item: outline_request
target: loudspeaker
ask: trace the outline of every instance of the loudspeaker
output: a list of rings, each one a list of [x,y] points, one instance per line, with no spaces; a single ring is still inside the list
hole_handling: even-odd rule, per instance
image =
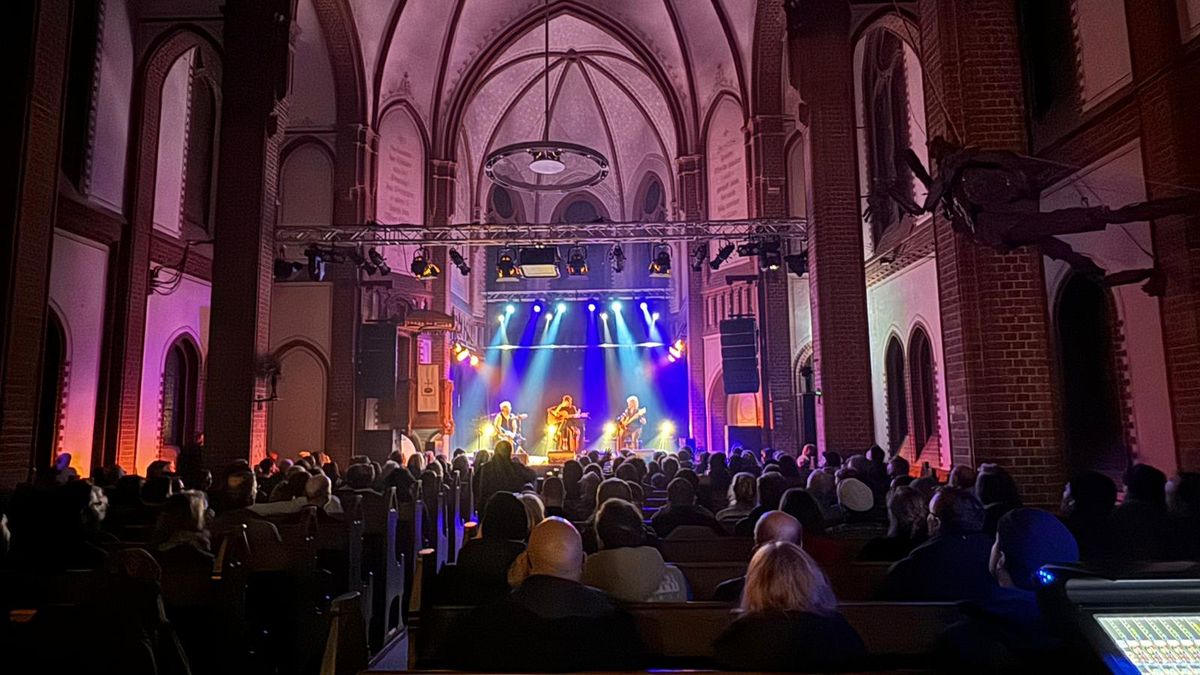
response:
[[[358,384],[362,395],[367,398],[377,398],[391,401],[395,395],[397,376],[397,336],[396,325],[389,323],[363,323],[360,328]]]
[[[723,319],[720,323],[720,331],[724,388],[727,395],[759,392],[760,386],[757,352],[758,341],[754,318]]]

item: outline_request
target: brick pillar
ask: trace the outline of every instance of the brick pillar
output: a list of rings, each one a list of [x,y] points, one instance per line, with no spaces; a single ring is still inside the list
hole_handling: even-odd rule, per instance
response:
[[[1178,186],[1200,190],[1200,141],[1193,126],[1200,111],[1200,64],[1184,59],[1177,11],[1172,3],[1146,3],[1127,0],[1134,81],[1145,84],[1135,90],[1141,123],[1141,139],[1147,191],[1150,199],[1186,195]],[[1155,257],[1168,278],[1166,294],[1159,300],[1179,470],[1200,471],[1200,287],[1200,218],[1194,215],[1160,219],[1151,224]]]
[[[955,232],[939,212],[934,221],[952,461],[967,464],[999,462],[1012,472],[1028,501],[1042,506],[1058,503],[1064,474],[1063,438],[1057,390],[1052,374],[1053,353],[1050,345],[1046,295],[1040,252],[1024,249],[1005,254],[979,246]],[[1011,0],[974,0],[968,4],[951,0],[922,0],[920,7],[929,136],[950,135],[947,115],[951,116],[963,143],[990,148],[1026,151],[1027,135],[1016,9]]]
[[[874,442],[871,369],[865,283],[854,120],[852,51],[850,41],[850,10],[847,0],[804,0],[798,10],[799,30],[794,32],[790,51],[800,75],[800,91],[809,107],[813,201],[808,232],[809,275],[815,388],[820,392],[816,410],[818,447],[847,454],[862,452]]]
[[[3,376],[0,385],[0,489],[8,490],[27,478],[37,434],[41,369],[59,168],[63,98],[71,23],[68,3],[44,3],[17,6],[2,32],[28,61],[25,78],[12,81],[2,112],[7,123],[0,132],[5,151],[0,157],[13,176],[0,191],[0,201],[14,220],[0,237],[0,259],[4,264],[0,361]]]
[[[457,175],[457,162],[449,160],[436,160],[431,160],[431,205],[429,211],[429,223],[435,225],[444,225],[451,221],[455,205],[455,190]],[[439,246],[428,249],[433,259],[442,269],[440,277],[432,282],[433,297],[431,309],[453,315],[450,275],[458,273],[449,262],[447,246]],[[432,333],[432,362],[440,366],[439,372],[443,382],[450,383],[450,335],[442,331]],[[442,396],[438,421],[452,420],[451,400],[449,396]],[[445,434],[441,442],[441,449],[446,452],[452,429],[446,424],[441,428]]]
[[[210,340],[206,403],[206,465],[217,468],[235,459],[258,460],[266,451],[266,407],[253,402],[269,394],[266,380],[256,375],[256,361],[269,350],[269,325],[280,150],[286,123],[291,47],[292,3],[287,0],[230,0],[225,4],[224,43],[225,60],[221,117],[218,182],[214,223],[215,233]]]
[[[705,324],[703,292],[709,271],[706,265],[700,272],[693,272],[689,263],[686,267],[686,304],[685,308],[687,331],[686,358],[689,375],[688,407],[689,411],[689,437],[696,439],[699,445],[707,446],[708,417],[706,404],[705,377],[704,336]],[[705,180],[704,159],[702,155],[687,155],[676,159],[678,182],[676,197],[677,212],[682,219],[695,221],[703,218]],[[689,245],[693,247],[702,242],[694,242]],[[687,250],[689,261],[692,252]]]

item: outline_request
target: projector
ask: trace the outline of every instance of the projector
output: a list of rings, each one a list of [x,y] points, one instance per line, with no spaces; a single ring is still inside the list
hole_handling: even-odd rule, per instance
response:
[[[522,248],[519,252],[519,262],[518,266],[523,276],[527,278],[556,278],[560,277],[558,251],[556,247],[534,247],[532,248]]]

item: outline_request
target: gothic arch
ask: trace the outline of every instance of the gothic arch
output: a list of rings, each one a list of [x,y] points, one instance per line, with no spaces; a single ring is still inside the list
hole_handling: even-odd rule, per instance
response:
[[[906,364],[904,347],[899,336],[893,332],[887,341],[884,353],[884,371],[885,403],[889,449],[893,452],[898,452],[909,436],[909,415],[907,399],[907,381],[905,377]]]
[[[920,459],[931,442],[940,446],[938,382],[937,384],[937,363],[930,332],[923,324],[917,323],[911,330],[909,338],[908,368],[910,411],[912,418],[911,431],[913,439],[913,447],[914,459]]]

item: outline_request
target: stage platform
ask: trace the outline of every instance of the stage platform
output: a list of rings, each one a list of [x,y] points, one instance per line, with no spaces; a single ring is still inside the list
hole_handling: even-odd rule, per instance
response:
[[[555,472],[560,469],[563,463],[551,463],[550,457],[542,455],[528,455],[526,465],[532,469],[540,478]],[[636,455],[642,458],[645,462],[649,463],[656,452],[663,452],[663,450],[647,448],[644,448],[631,451]]]

